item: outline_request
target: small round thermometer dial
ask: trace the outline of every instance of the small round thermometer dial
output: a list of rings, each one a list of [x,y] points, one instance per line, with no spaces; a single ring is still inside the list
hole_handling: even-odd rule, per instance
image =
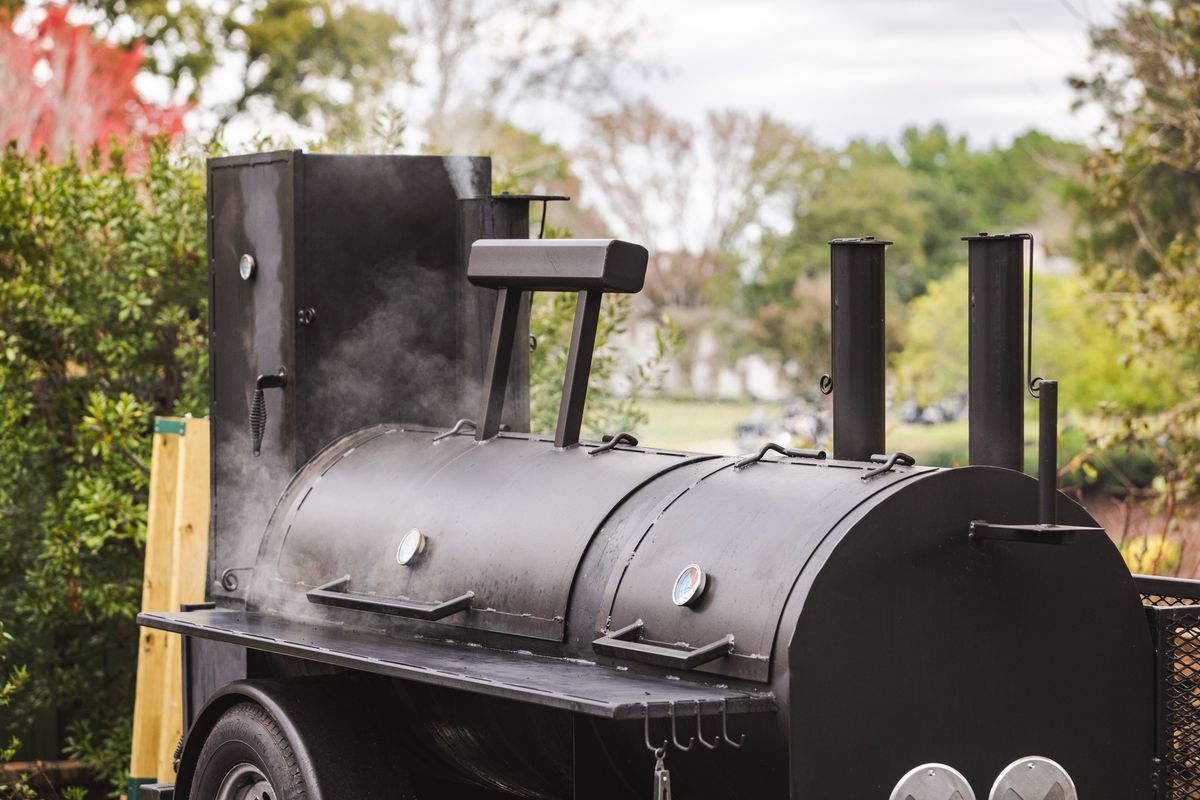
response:
[[[254,277],[256,270],[256,260],[251,254],[245,254],[241,256],[239,263],[239,274],[242,280],[248,281]]]
[[[426,538],[417,528],[412,528],[403,535],[396,552],[396,562],[403,566],[409,565],[414,561],[424,552],[426,545]]]
[[[672,602],[678,606],[690,606],[701,597],[706,587],[707,577],[703,569],[695,563],[684,568],[679,574],[674,583],[672,590]]]

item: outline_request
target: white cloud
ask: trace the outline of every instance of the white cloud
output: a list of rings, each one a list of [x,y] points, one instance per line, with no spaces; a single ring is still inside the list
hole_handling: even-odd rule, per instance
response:
[[[1095,0],[1078,8],[1063,0],[1008,0],[1004,3],[951,0],[654,0],[633,5],[647,21],[641,56],[667,66],[668,78],[633,87],[672,113],[694,119],[713,108],[763,109],[811,131],[820,141],[837,144],[855,136],[894,137],[903,126],[941,121],[979,142],[1004,141],[1033,126],[1063,137],[1086,138],[1095,128],[1095,116],[1073,114],[1067,76],[1087,72],[1087,20],[1100,23],[1110,18],[1115,0]],[[548,127],[550,136],[571,141],[578,132],[567,126],[555,131],[553,118],[529,108],[529,123]]]

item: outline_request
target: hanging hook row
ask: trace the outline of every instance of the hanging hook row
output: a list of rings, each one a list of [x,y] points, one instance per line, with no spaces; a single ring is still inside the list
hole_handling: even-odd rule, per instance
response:
[[[664,738],[659,745],[651,738],[650,725],[650,704],[643,705],[644,742],[647,749],[658,759],[664,757],[668,744],[672,744],[682,752],[690,751],[697,739],[707,750],[714,750],[722,741],[734,748],[739,748],[744,744],[746,737],[743,733],[736,741],[729,735],[727,700],[721,698],[720,703],[721,735],[710,741],[705,738],[703,732],[703,705],[701,701],[695,701],[695,712],[697,729],[694,737],[689,736],[686,743],[679,740],[677,725],[676,701],[668,701],[668,714],[670,721],[670,739]]]

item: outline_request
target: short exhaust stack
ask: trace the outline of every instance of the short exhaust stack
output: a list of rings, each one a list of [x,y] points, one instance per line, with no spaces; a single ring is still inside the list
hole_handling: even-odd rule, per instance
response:
[[[833,392],[833,451],[836,459],[868,461],[872,455],[885,453],[885,329],[884,294],[885,247],[892,242],[868,237],[835,239],[831,241],[832,384],[821,387]]]
[[[991,235],[982,233],[977,236],[962,237],[968,242],[969,295],[969,462],[973,465],[990,465],[1021,471],[1024,465],[1023,411],[1025,384],[1022,374],[1022,322],[1023,300],[1022,282],[1025,243],[1031,237],[1024,233]]]

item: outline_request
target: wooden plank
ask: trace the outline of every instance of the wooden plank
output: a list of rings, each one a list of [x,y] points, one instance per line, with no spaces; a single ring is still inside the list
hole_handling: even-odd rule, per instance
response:
[[[209,424],[207,420],[189,418],[186,422],[186,431],[180,439],[179,468],[176,476],[174,518],[172,528],[170,604],[172,610],[178,610],[181,604],[204,602],[207,576],[210,488],[209,478],[210,460]],[[183,696],[180,636],[170,636],[167,642],[167,680],[161,701],[162,705],[156,776],[161,783],[174,781],[173,754],[182,733],[182,704]]]
[[[156,433],[153,438],[146,539],[142,605],[143,610],[173,611],[178,609],[170,605],[169,581],[173,559],[173,536],[181,438],[176,435]],[[129,788],[134,793],[137,785],[154,781],[158,767],[165,682],[169,679],[167,640],[177,638],[149,628],[141,628],[139,642]]]

